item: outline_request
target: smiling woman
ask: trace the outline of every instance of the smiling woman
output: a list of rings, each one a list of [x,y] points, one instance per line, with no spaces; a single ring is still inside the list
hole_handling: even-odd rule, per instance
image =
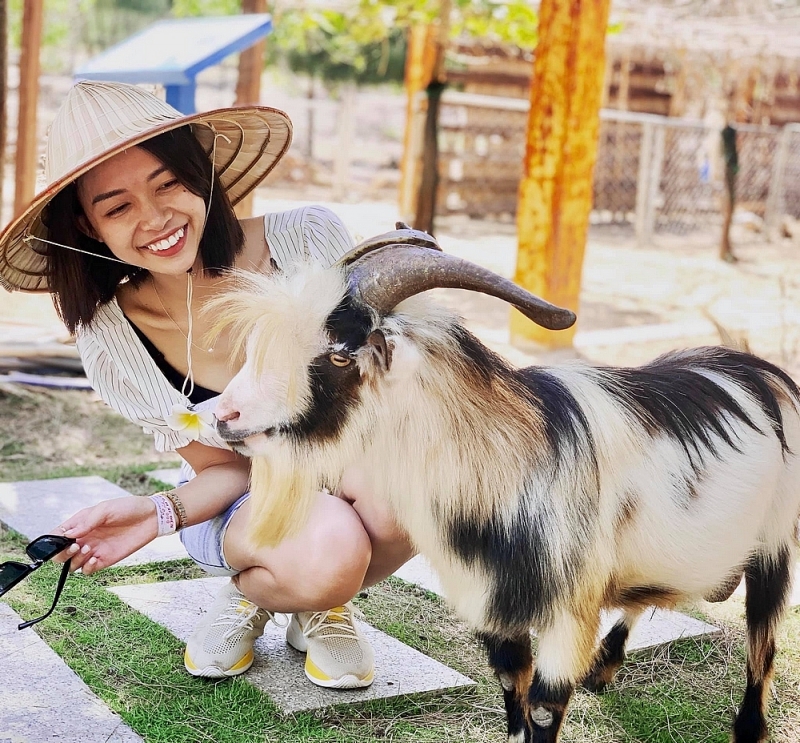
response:
[[[212,425],[215,400],[237,371],[237,354],[225,332],[210,346],[201,343],[216,319],[201,308],[225,289],[230,268],[265,274],[311,259],[329,266],[352,247],[352,240],[339,219],[327,209],[311,206],[238,221],[232,206],[259,184],[289,147],[292,126],[284,113],[262,106],[224,109],[184,116],[148,92],[130,85],[81,81],[72,88],[51,127],[46,159],[47,188],[0,234],[0,284],[11,290],[50,291],[65,325],[75,334],[86,374],[96,390],[113,409],[143,428],[159,451],[176,451],[184,460],[184,483],[174,491],[142,497],[117,498],[78,512],[57,527],[76,543],[57,558],[88,574],[118,562],[158,536],[178,531],[189,555],[209,573],[232,577],[188,641],[184,666],[193,676],[224,677],[244,673],[253,662],[253,644],[275,612],[294,612],[286,640],[307,655],[306,676],[318,685],[343,688],[368,686],[373,680],[373,651],[354,622],[349,600],[363,587],[390,574],[412,554],[407,539],[361,486],[348,493],[315,493],[312,518],[294,539],[269,550],[248,543],[250,461],[231,450]]]

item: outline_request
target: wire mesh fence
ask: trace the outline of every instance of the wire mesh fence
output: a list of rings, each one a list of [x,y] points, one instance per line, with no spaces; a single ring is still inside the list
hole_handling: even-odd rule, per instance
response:
[[[598,152],[594,174],[592,223],[629,225],[643,244],[661,235],[718,234],[723,224],[724,168],[720,131],[701,122],[612,110],[602,110]],[[449,92],[442,99],[440,127],[440,211],[481,217],[515,213],[524,152],[527,101]],[[736,125],[737,154],[736,201],[738,209],[758,224],[762,237],[779,227],[784,215],[800,218],[800,125],[788,125],[782,128]]]

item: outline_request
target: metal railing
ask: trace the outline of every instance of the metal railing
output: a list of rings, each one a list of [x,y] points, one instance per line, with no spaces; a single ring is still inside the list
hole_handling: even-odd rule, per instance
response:
[[[635,230],[638,241],[645,244],[661,233],[682,235],[721,228],[724,174],[720,131],[702,122],[606,109],[602,110],[598,154],[594,174],[592,222],[629,225]],[[526,100],[448,92],[443,96],[440,123],[440,191],[438,201],[440,213],[464,213],[480,217],[516,212],[518,186],[522,173],[528,105]],[[737,208],[751,212],[763,225],[762,235],[773,235],[785,214],[800,219],[800,123],[779,128],[736,125],[739,171],[736,183]],[[423,120],[425,101],[421,97],[416,120]]]

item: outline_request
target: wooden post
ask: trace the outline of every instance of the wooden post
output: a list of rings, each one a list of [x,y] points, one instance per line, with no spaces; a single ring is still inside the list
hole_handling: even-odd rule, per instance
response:
[[[261,39],[250,47],[241,52],[239,58],[235,105],[258,104],[260,100],[260,89],[266,40]],[[252,216],[254,195],[252,191],[236,205],[235,212],[240,219]],[[242,13],[265,13],[267,9],[266,0],[242,0]]]
[[[333,175],[333,186],[332,191],[334,200],[340,201],[346,198],[347,194],[354,139],[355,123],[354,119],[357,97],[357,87],[355,81],[347,81],[342,86],[341,95],[338,107],[336,129],[336,138],[337,144],[334,156]]]
[[[40,66],[39,55],[43,25],[44,5],[43,0],[26,0],[23,5],[21,48],[19,67],[19,107],[15,169],[14,215],[18,215],[33,198],[35,190],[37,158],[37,125],[36,120]]]
[[[426,89],[427,97],[427,106],[420,186],[417,194],[416,209],[413,224],[414,228],[433,234],[436,201],[439,181],[438,164],[438,119],[439,105],[446,81],[445,56],[449,35],[452,0],[440,0],[440,6],[433,67],[431,79]]]
[[[404,82],[407,98],[406,112],[399,192],[399,212],[406,221],[411,222],[416,202],[421,161],[418,149],[412,145],[419,136],[416,130],[418,123],[418,96],[428,85],[432,78],[435,59],[435,27],[419,25],[409,29]]]
[[[737,133],[735,128],[728,123],[721,133],[723,157],[725,172],[724,182],[725,186],[723,197],[723,223],[720,248],[720,258],[728,262],[733,262],[737,260],[733,252],[730,236],[730,229],[736,204],[736,182],[739,169],[737,143]]]
[[[642,125],[642,130],[640,144],[638,170],[636,188],[635,221],[635,227],[636,243],[638,247],[644,247],[649,236],[646,223],[648,213],[649,177],[650,170],[652,166],[653,154],[654,124],[650,121],[645,121]]]
[[[556,304],[577,310],[584,251],[592,202],[593,169],[596,160],[605,53],[605,40],[610,0],[542,0],[540,7],[539,41],[535,55],[523,174],[520,184],[517,221],[519,246],[515,279],[521,286]],[[511,311],[511,342],[524,344],[530,341],[552,347],[571,345],[574,329],[556,332],[542,329],[517,312]]]
[[[7,0],[0,0],[0,224],[5,225],[8,220],[3,218],[2,212],[3,202],[3,187],[5,179],[5,152],[6,148],[8,120],[7,115],[7,102],[8,94],[7,79],[8,57],[7,21],[8,5]]]

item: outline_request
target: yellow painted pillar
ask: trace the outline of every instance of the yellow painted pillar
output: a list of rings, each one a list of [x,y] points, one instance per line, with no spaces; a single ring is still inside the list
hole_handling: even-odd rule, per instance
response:
[[[416,144],[414,127],[418,124],[415,114],[418,104],[415,99],[429,84],[433,76],[436,59],[436,27],[428,25],[418,25],[410,28],[407,33],[408,44],[407,48],[404,85],[407,97],[406,116],[401,164],[401,175],[399,189],[399,211],[403,218],[410,222],[413,218],[421,168],[421,147]]]
[[[605,37],[611,0],[541,0],[539,38],[535,56],[523,175],[519,191],[517,224],[519,245],[515,281],[525,288],[551,302],[577,311],[583,260],[592,200],[593,168],[596,160],[600,110],[605,68]],[[564,331],[547,331],[513,310],[511,319],[511,341],[521,345],[531,341],[550,347],[571,346],[575,328]]]

